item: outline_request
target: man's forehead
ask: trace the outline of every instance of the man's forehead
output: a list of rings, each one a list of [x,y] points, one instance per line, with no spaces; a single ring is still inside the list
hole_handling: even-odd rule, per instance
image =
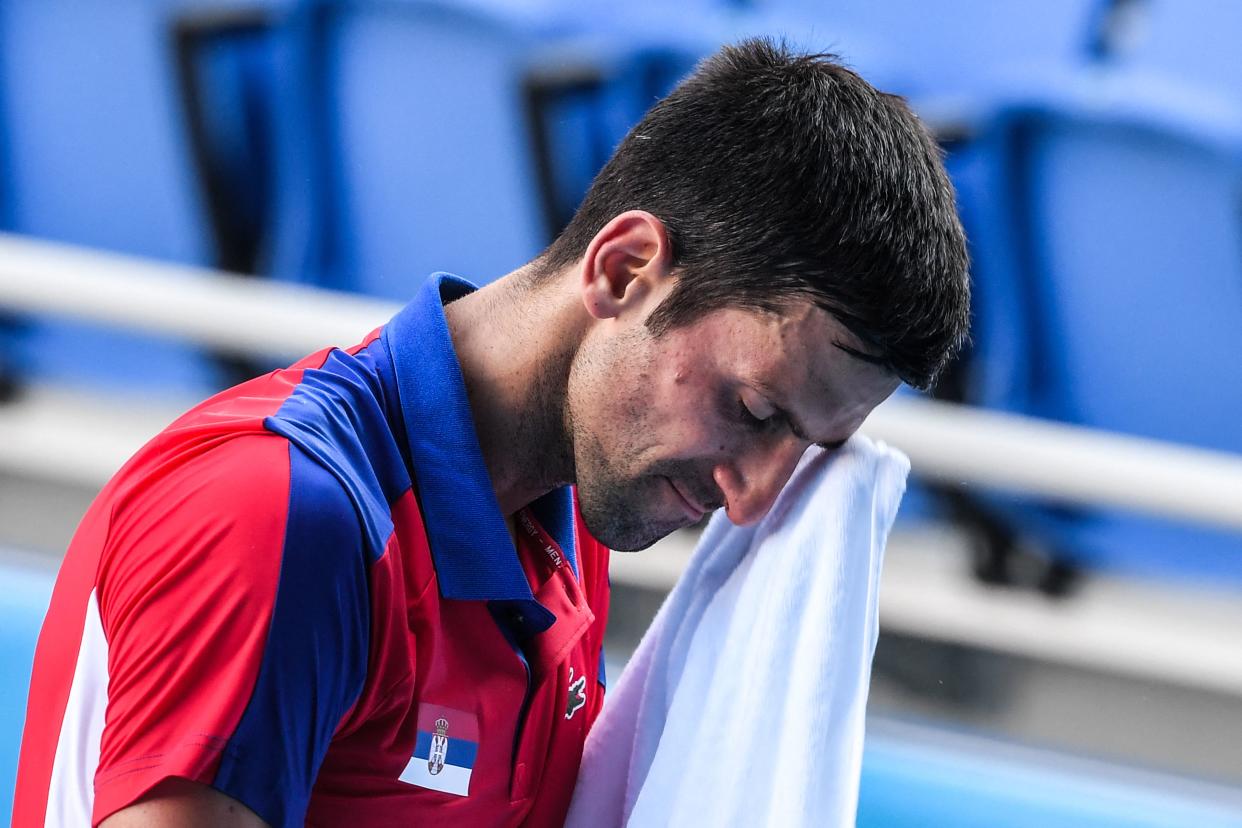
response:
[[[747,361],[766,366],[772,373],[783,374],[788,381],[799,386],[810,384],[818,396],[837,397],[836,387],[843,379],[866,376],[873,380],[886,381],[892,376],[882,365],[882,360],[853,332],[832,313],[808,299],[791,299],[774,309],[760,310],[735,307],[721,308],[709,315],[725,321],[725,327],[716,334],[725,336],[725,351],[741,350]],[[763,331],[758,342],[752,337],[755,323]]]
[[[883,358],[831,312],[807,300],[803,300],[792,305],[786,310],[777,315],[776,322],[781,331],[782,339],[797,339],[813,352],[808,355],[813,366],[827,365],[834,366],[841,361],[849,368],[864,370],[869,367],[884,373]],[[842,354],[862,364],[853,366],[840,359]]]
[[[825,434],[851,430],[900,385],[899,379],[880,364],[878,358],[869,353],[859,338],[829,312],[809,302],[784,315],[780,323],[785,341],[797,343],[799,347],[787,349],[788,361],[770,380],[772,393],[785,400],[799,428],[810,438],[823,440]]]

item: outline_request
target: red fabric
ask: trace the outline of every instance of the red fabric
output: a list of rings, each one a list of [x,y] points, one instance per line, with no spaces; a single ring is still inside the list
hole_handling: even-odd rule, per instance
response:
[[[365,825],[379,828],[426,824],[472,826],[553,826],[562,824],[575,783],[586,734],[604,700],[598,669],[608,608],[608,550],[592,539],[578,520],[577,552],[581,581],[569,569],[549,566],[545,548],[519,536],[519,549],[539,599],[559,616],[552,628],[538,636],[530,666],[533,691],[515,750],[523,699],[527,689],[526,672],[485,603],[441,599],[415,498],[410,494],[393,506],[395,536],[373,573],[373,608],[405,606],[404,616],[384,613],[374,619],[373,668],[362,698],[337,735],[320,772],[306,821],[309,826]],[[420,703],[471,713],[478,723],[478,752],[466,798],[422,788],[397,780],[412,754]],[[575,681],[586,676],[586,705],[566,720],[571,668]]]
[[[89,594],[95,589],[108,648],[109,694],[94,806],[95,823],[137,799],[160,779],[173,775],[209,782],[254,685],[278,580],[289,486],[288,442],[263,427],[301,380],[303,370],[323,364],[326,349],[291,367],[238,386],[187,412],[128,462],[92,505],[67,553],[37,649],[14,808],[14,826],[43,826],[49,781],[79,647]],[[367,677],[360,696],[338,725],[313,788],[306,824],[326,826],[553,826],[562,823],[576,778],[586,733],[604,701],[598,671],[608,605],[608,552],[576,521],[578,578],[542,530],[519,534],[519,551],[536,597],[557,615],[556,624],[529,643],[530,693],[526,669],[485,602],[442,599],[416,498],[409,490],[391,508],[394,530],[385,552],[369,569],[371,622]],[[477,722],[478,750],[466,798],[422,788],[398,779],[412,755],[420,703],[469,712]],[[568,712],[572,681],[584,704]],[[375,332],[352,352],[374,342]]]
[[[259,378],[209,399],[185,414],[140,450],[107,485],[89,509],[67,550],[36,650],[14,802],[14,826],[43,826],[52,770],[77,659],[89,595],[95,589],[109,649],[109,707],[101,748],[99,777],[105,781],[95,801],[94,822],[130,802],[161,778],[155,765],[165,763],[178,774],[201,779],[219,751],[210,740],[228,734],[253,680],[255,631],[232,626],[220,631],[229,647],[195,652],[205,660],[188,663],[160,647],[179,647],[178,641],[154,638],[172,610],[209,613],[199,619],[214,625],[228,622],[194,597],[201,587],[196,573],[177,565],[176,557],[219,548],[252,549],[251,543],[273,543],[278,554],[283,533],[284,503],[263,516],[263,504],[277,505],[259,491],[270,484],[272,499],[287,491],[287,443],[262,429],[263,418],[276,411],[301,378],[302,368],[322,362],[326,349],[285,371]],[[262,472],[243,467],[253,485],[212,487],[209,481],[239,459],[232,446],[243,441],[279,458]],[[238,522],[222,535],[207,537],[195,529],[195,508],[183,508],[195,492],[209,491],[213,510],[239,507]],[[169,692],[208,681],[222,689],[224,679],[235,683],[232,700],[208,693],[205,706],[190,710]],[[142,590],[126,589],[120,571],[141,571]],[[135,629],[137,638],[117,639],[119,631]],[[193,484],[184,476],[187,462],[196,470]],[[256,624],[264,608],[249,606]],[[133,665],[122,664],[118,658],[133,658]]]
[[[97,588],[101,617],[109,641],[107,718],[95,782],[94,823],[133,802],[163,778],[178,776],[210,784],[223,750],[244,711],[259,670],[278,585],[288,497],[289,460],[287,443],[274,435],[233,440],[144,491],[125,512],[115,517],[99,572]]]

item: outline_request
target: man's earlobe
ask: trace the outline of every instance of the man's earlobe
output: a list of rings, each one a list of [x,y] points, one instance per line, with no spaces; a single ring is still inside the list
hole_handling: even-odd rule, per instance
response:
[[[653,294],[660,292],[666,279],[671,277],[672,250],[663,222],[646,211],[632,210],[616,216],[601,229],[591,241],[581,262],[581,287],[584,304],[591,315],[597,318],[613,318],[644,305]]]

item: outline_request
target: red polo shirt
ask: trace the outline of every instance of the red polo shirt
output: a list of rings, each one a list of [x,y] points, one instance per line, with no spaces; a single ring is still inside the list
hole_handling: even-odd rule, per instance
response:
[[[487,476],[441,305],[473,289],[454,277],[438,276],[388,325],[351,350],[329,350],[220,394],[187,413],[140,451],[105,488],[84,519],[65,558],[36,655],[14,810],[14,825],[96,824],[170,776],[207,783],[245,804],[272,825],[358,825],[551,826],[561,824],[573,789],[585,736],[603,701],[602,640],[608,605],[607,551],[587,534],[568,489],[555,491],[518,513],[514,545]]]

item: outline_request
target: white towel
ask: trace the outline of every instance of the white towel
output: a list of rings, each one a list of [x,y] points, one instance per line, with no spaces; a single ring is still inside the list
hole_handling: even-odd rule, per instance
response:
[[[878,631],[878,587],[884,546],[905,487],[910,461],[897,451],[857,435],[834,454],[813,447],[803,458],[769,514],[753,527],[734,527],[721,512],[714,515],[687,567],[611,693],[588,738],[567,825],[571,828],[622,826],[853,826],[855,817],[870,669]]]

